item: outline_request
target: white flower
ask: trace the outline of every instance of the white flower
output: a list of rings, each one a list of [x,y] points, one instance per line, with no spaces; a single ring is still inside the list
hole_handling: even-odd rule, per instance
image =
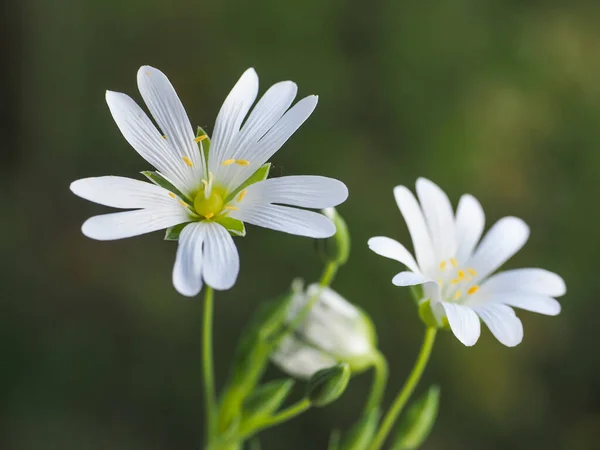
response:
[[[554,298],[566,293],[565,283],[557,274],[538,268],[521,268],[491,275],[524,245],[529,235],[529,228],[522,220],[514,217],[505,217],[496,222],[479,243],[485,220],[481,205],[473,196],[466,194],[461,197],[455,216],[449,198],[439,187],[429,180],[421,178],[415,183],[419,202],[405,186],[399,186],[394,189],[395,199],[405,220],[413,242],[416,260],[403,245],[387,237],[374,237],[369,240],[369,247],[378,254],[402,262],[409,270],[396,275],[391,282],[398,286],[423,285],[424,301],[430,299],[433,314],[440,325],[445,317],[455,336],[466,346],[474,345],[480,336],[480,318],[484,322],[496,338],[505,346],[514,346],[520,343],[523,337],[522,323],[516,316],[513,307],[548,315],[558,315],[562,307]]]
[[[204,280],[211,287],[222,290],[231,288],[239,272],[239,257],[229,230],[242,236],[245,232],[243,222],[293,234],[317,238],[329,237],[335,233],[335,227],[328,218],[315,212],[281,205],[288,205],[303,208],[321,208],[335,206],[347,198],[347,187],[337,180],[316,176],[290,176],[263,180],[268,172],[267,160],[279,149],[312,113],[317,103],[317,96],[306,97],[290,108],[297,92],[297,85],[290,81],[279,82],[266,91],[247,118],[258,92],[258,78],[254,69],[247,69],[226,99],[215,122],[213,137],[206,158],[204,145],[209,141],[203,133],[196,136],[182,104],[167,77],[154,67],[142,66],[137,75],[139,90],[159,129],[133,100],[125,94],[107,91],[106,99],[115,122],[130,145],[158,171],[148,176],[155,184],[114,176],[82,179],[71,183],[71,190],[80,197],[108,206],[136,210],[92,217],[83,224],[82,231],[88,237],[101,240],[112,240],[134,236],[187,223],[180,232],[178,248],[173,273],[173,284],[182,295],[193,296],[200,292]],[[256,173],[263,175],[260,181],[248,185],[248,179]]]
[[[373,325],[365,313],[347,301],[332,289],[313,284],[304,291],[301,285],[296,285],[287,316],[287,323],[292,322],[314,295],[319,295],[319,300],[315,303],[305,319],[292,334],[286,337],[271,356],[273,362],[289,374],[299,378],[308,378],[319,370],[332,366],[340,362],[347,362],[354,372],[367,368],[373,360],[376,344],[376,338]]]

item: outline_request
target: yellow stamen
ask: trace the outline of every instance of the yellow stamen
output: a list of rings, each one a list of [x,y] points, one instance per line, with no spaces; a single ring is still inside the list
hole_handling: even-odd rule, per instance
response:
[[[250,165],[250,162],[247,160],[236,160],[235,163],[241,166],[246,166]]]
[[[452,266],[456,268],[458,265],[458,263],[456,259],[454,258],[450,258],[450,263],[451,261]]]
[[[479,289],[479,286],[477,285],[475,285],[470,288],[469,289],[467,293],[469,294],[467,295],[472,295],[476,293]]]
[[[207,219],[212,219],[210,218],[214,217],[214,213],[210,212],[209,212],[203,216]]]
[[[162,135],[162,138],[166,140],[167,138],[167,136],[166,135]]]
[[[462,297],[462,293],[461,291],[457,291],[454,297],[454,300],[457,300]]]
[[[462,270],[458,270],[458,277],[460,280],[464,279],[465,275],[464,271]]]
[[[223,167],[224,166],[228,166],[231,165],[235,163],[235,160],[233,159],[228,159],[222,162]]]
[[[187,203],[183,202],[185,201],[179,200],[179,202],[182,206],[186,208],[188,207]]]
[[[183,156],[182,158],[186,165],[188,165],[190,167],[194,166],[193,165],[192,161],[187,156]]]
[[[235,211],[240,209],[239,208],[234,206],[228,206],[230,205],[226,206],[223,208],[231,211]]]
[[[241,202],[246,195],[247,194],[247,190],[245,189],[241,191],[237,199],[238,202]]]
[[[176,197],[176,195],[171,192],[170,191],[168,195],[172,198],[175,199]]]
[[[467,268],[467,272],[472,276],[476,276],[477,274],[477,273],[474,269],[470,268]]]
[[[202,135],[197,137],[194,139],[194,142],[198,143],[208,138],[208,136],[206,135]]]
[[[457,278],[450,281],[451,286],[452,285],[454,285],[460,283],[460,279]]]
[[[440,269],[443,271],[444,271],[447,265],[447,262],[446,261],[442,261],[439,265]]]

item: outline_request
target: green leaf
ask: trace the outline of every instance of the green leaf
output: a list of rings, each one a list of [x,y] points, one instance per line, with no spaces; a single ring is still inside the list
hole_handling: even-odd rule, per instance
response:
[[[248,421],[259,420],[272,414],[278,409],[287,397],[295,383],[292,378],[286,378],[272,381],[257,387],[246,399],[243,404],[243,420]]]
[[[214,218],[215,222],[219,223],[224,227],[234,236],[244,237],[246,234],[245,226],[243,222],[239,220],[226,216],[221,216]]]
[[[380,414],[379,408],[373,408],[372,410],[364,414],[362,418],[355,424],[344,439],[341,446],[341,450],[366,450],[371,443],[379,422]]]
[[[193,203],[180,191],[169,181],[165,178],[159,173],[154,171],[142,171],[141,173],[149,179],[152,183],[170,191],[178,196],[187,203],[193,207]]]
[[[236,195],[244,189],[252,184],[265,180],[268,177],[271,166],[271,163],[266,163],[258,169],[243,183],[233,192],[226,198],[225,203],[226,204],[232,200],[233,200]]]
[[[341,363],[331,367],[318,371],[309,379],[307,389],[306,395],[314,406],[321,407],[328,405],[339,398],[345,390],[349,382],[351,374],[350,366],[346,363]]]
[[[221,408],[219,414],[219,429],[226,429],[241,413],[242,404],[258,383],[267,367],[271,350],[271,339],[283,329],[288,308],[292,297],[291,293],[287,293],[277,300],[261,305],[242,334],[236,350],[228,381],[223,394]]]
[[[178,241],[179,239],[180,234],[184,227],[190,223],[191,222],[187,222],[185,223],[179,224],[175,226],[171,227],[166,230],[164,240],[173,241]]]
[[[429,390],[410,407],[400,425],[395,441],[391,448],[393,450],[414,450],[419,448],[424,442],[430,433],[436,420],[439,407],[440,389],[438,385],[433,385]]]

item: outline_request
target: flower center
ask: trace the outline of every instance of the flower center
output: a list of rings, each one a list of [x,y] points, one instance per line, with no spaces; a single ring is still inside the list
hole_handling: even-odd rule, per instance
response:
[[[207,219],[210,219],[219,214],[223,210],[224,202],[224,194],[223,190],[213,186],[208,197],[206,197],[204,188],[197,194],[194,200],[194,208],[198,214]]]
[[[480,289],[477,284],[472,283],[473,279],[477,276],[477,272],[472,268],[461,268],[459,263],[455,258],[451,258],[447,261],[442,261],[439,265],[440,275],[438,282],[442,290],[442,297],[447,301],[459,301],[468,296],[475,294]]]

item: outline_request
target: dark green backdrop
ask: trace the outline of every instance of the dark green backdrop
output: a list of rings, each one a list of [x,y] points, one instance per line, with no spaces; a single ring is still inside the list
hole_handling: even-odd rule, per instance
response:
[[[104,102],[105,89],[127,92],[139,100],[134,77],[140,64],[153,64],[171,77],[194,123],[211,129],[221,103],[242,71],[253,65],[261,78],[261,91],[282,78],[297,81],[301,95],[320,94],[320,104],[311,118],[274,159],[274,174],[322,174],[346,181],[352,196],[340,209],[351,229],[354,253],[333,286],[374,316],[382,348],[392,364],[387,404],[409,371],[423,334],[407,291],[391,286],[390,279],[400,267],[369,252],[365,242],[371,235],[389,235],[408,243],[408,234],[391,195],[396,184],[414,185],[417,176],[428,176],[447,190],[454,202],[466,191],[478,196],[485,207],[489,224],[504,215],[520,215],[532,228],[530,242],[507,266],[543,266],[564,276],[568,287],[560,317],[552,318],[522,312],[526,339],[515,349],[504,348],[486,331],[475,348],[465,348],[448,333],[442,334],[423,382],[442,384],[441,417],[424,450],[505,449],[593,449],[600,440],[600,387],[598,381],[600,215],[597,210],[600,158],[600,9],[594,1],[388,0],[212,0],[8,0],[0,16],[0,133],[2,287],[0,301],[0,448],[8,450],[146,450],[199,449],[202,436],[202,385],[200,377],[201,300],[179,297],[169,281],[176,244],[163,242],[161,233],[115,242],[96,242],[83,237],[78,229],[85,217],[108,210],[77,198],[67,190],[72,179],[107,174],[131,176],[149,167],[123,140]],[[310,240],[250,227],[247,238],[237,240],[243,267],[235,288],[216,297],[216,379],[222,383],[240,330],[260,302],[281,292],[296,275],[313,281],[320,269]],[[357,416],[369,386],[369,374],[356,378],[340,401],[261,435],[265,450],[324,448],[331,428],[348,426]]]

